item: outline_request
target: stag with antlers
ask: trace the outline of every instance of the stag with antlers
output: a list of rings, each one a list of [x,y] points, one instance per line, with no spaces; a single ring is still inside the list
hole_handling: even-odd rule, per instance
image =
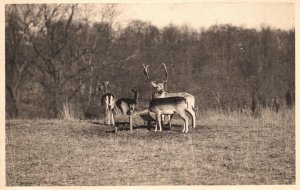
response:
[[[186,101],[187,105],[187,109],[186,109],[191,116],[192,118],[192,125],[194,129],[196,127],[195,108],[195,97],[192,95],[188,93],[184,92],[176,92],[172,93],[166,92],[165,87],[165,83],[167,83],[168,79],[168,73],[166,65],[163,63],[162,62],[165,72],[165,79],[161,81],[155,81],[150,78],[148,73],[149,65],[143,65],[144,68],[143,69],[144,73],[154,89],[154,92],[152,96],[153,98],[157,98],[176,97],[182,97],[187,100]],[[170,122],[169,120],[169,124],[170,126]]]

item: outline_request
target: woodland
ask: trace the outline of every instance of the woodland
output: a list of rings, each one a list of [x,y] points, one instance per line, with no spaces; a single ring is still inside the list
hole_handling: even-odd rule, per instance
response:
[[[193,28],[187,24],[179,26],[173,24],[160,28],[149,22],[138,20],[132,20],[127,23],[120,23],[117,18],[122,15],[116,4],[106,4],[100,11],[99,17],[95,18],[88,14],[92,12],[93,7],[82,4],[43,4],[5,5],[5,96],[6,118],[64,118],[68,117],[80,119],[98,118],[102,111],[100,107],[100,98],[104,92],[98,87],[102,82],[109,81],[108,91],[114,93],[117,98],[126,97],[132,97],[131,88],[139,91],[139,109],[146,109],[151,96],[151,86],[143,72],[143,64],[149,65],[149,76],[155,80],[164,80],[163,62],[167,65],[169,76],[166,89],[171,92],[187,92],[195,96],[197,111],[214,110],[230,111],[256,110],[257,107],[266,108],[287,109],[293,107],[295,99],[295,29],[283,30],[264,25],[257,29],[227,24],[216,24],[206,28]]]

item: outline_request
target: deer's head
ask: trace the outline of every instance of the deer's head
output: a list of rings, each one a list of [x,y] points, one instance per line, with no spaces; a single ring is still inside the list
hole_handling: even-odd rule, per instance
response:
[[[98,84],[98,90],[100,91],[104,91],[104,93],[107,93],[107,87],[109,83],[109,81],[107,81],[100,83],[99,81]]]
[[[144,73],[146,76],[148,80],[154,88],[156,92],[160,92],[161,93],[165,91],[165,83],[167,82],[168,78],[168,73],[166,65],[163,63],[162,63],[164,67],[165,73],[165,79],[161,81],[152,80],[149,76],[148,70],[149,66],[150,65],[143,65],[144,68],[143,69]]]

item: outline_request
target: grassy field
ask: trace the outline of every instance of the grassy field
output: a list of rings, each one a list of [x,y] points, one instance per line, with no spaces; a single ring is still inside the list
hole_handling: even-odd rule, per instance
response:
[[[295,184],[295,118],[294,111],[285,111],[278,114],[265,110],[260,118],[253,118],[245,114],[237,113],[223,114],[225,113],[207,112],[198,114],[197,128],[186,134],[181,133],[182,127],[181,121],[177,120],[172,130],[165,129],[162,133],[155,133],[153,128],[149,129],[143,126],[139,118],[134,119],[135,127],[132,133],[125,127],[115,134],[113,128],[96,122],[84,121],[42,120],[6,120],[6,186],[54,185],[58,186],[63,185],[149,185],[208,185],[251,184]]]

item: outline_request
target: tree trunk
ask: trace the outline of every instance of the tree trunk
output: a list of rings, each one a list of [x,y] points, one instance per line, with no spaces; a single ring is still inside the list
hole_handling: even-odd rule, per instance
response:
[[[11,101],[11,103],[12,104],[8,105],[9,113],[10,117],[13,118],[17,118],[19,115],[19,108],[18,110],[19,102],[19,97],[18,99],[16,90],[12,90],[11,87],[7,86],[6,87],[6,88],[8,92],[9,97]],[[6,98],[6,104],[8,104],[8,100]]]

